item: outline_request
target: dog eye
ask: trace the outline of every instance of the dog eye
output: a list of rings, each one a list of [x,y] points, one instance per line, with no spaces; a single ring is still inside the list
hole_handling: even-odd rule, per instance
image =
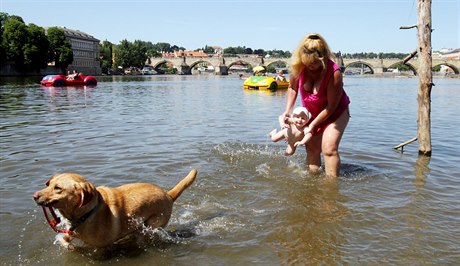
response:
[[[54,188],[55,192],[56,190],[57,192],[62,190],[62,188],[58,186],[55,186]]]

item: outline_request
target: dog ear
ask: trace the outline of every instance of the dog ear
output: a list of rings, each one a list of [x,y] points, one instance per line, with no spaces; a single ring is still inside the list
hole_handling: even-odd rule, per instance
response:
[[[94,196],[94,192],[95,188],[94,187],[91,183],[87,182],[83,182],[85,183],[80,183],[81,193],[81,198],[80,202],[79,207],[80,208],[84,206],[90,202],[93,198]]]

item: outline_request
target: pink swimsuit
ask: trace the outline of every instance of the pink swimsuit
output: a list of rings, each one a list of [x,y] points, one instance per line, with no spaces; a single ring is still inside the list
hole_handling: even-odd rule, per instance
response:
[[[325,109],[327,105],[327,87],[330,80],[335,71],[338,71],[340,68],[336,63],[329,59],[327,66],[327,70],[325,75],[322,81],[319,89],[316,94],[307,92],[303,86],[303,78],[305,69],[301,72],[299,77],[298,86],[300,93],[302,105],[308,109],[312,116],[311,121],[317,117],[321,111]],[[326,120],[322,122],[318,125],[316,133],[320,133],[324,131],[328,126],[339,118],[348,107],[350,101],[347,95],[343,89],[342,91],[342,95],[339,103],[336,109]]]

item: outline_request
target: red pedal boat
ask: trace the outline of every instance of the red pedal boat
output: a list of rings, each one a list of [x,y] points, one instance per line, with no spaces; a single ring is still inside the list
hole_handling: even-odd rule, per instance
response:
[[[60,75],[48,75],[44,77],[43,78],[40,83],[44,86],[52,86],[56,87],[71,86],[95,86],[97,85],[97,81],[95,77],[93,76],[84,76],[83,74],[79,73],[78,74]]]

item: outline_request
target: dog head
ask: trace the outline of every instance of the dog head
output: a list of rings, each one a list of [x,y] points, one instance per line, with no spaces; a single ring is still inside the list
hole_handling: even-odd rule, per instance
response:
[[[97,194],[95,187],[78,174],[70,173],[64,173],[62,174],[57,174],[51,177],[46,183],[47,187],[34,193],[33,197],[36,203],[41,206],[52,207],[58,209],[64,217],[69,218],[71,217],[73,213],[79,209],[84,208]]]

